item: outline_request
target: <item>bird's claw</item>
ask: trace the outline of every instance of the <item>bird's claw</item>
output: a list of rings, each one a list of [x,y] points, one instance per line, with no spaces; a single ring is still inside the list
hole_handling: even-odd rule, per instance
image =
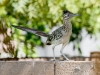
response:
[[[54,59],[49,61],[54,62],[56,62],[60,60],[56,60]]]

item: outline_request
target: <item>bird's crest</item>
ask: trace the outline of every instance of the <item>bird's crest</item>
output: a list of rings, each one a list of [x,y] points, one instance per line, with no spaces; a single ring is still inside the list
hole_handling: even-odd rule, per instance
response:
[[[64,9],[63,14],[69,13],[71,11],[65,10]]]

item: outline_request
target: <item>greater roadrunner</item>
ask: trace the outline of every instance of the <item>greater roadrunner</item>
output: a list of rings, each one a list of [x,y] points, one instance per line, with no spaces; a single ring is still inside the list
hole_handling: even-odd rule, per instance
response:
[[[63,13],[63,26],[60,27],[54,31],[50,34],[45,33],[41,31],[34,29],[24,27],[12,25],[14,27],[22,30],[25,31],[35,34],[38,34],[36,35],[47,37],[47,39],[46,44],[49,45],[53,44],[53,45],[52,49],[53,47],[53,52],[54,60],[56,60],[55,55],[54,49],[55,47],[56,46],[60,44],[62,44],[62,48],[61,48],[60,52],[66,60],[70,60],[63,54],[63,51],[64,47],[68,44],[70,37],[72,33],[72,25],[70,21],[71,18],[78,15],[79,14],[74,14],[71,12],[67,10],[64,10]]]

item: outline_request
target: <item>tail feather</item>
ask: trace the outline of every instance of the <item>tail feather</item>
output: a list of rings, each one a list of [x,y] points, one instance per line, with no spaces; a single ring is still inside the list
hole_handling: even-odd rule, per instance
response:
[[[14,27],[22,30],[28,32],[35,34],[39,36],[49,37],[48,36],[50,35],[48,34],[43,32],[35,29],[25,27],[12,25]]]

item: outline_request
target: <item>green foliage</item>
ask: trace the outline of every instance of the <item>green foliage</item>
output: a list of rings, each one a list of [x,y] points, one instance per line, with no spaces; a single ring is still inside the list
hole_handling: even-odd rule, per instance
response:
[[[10,53],[11,56],[16,57],[15,54],[16,56],[14,45],[12,40],[11,39],[12,35],[10,34],[12,33],[9,27],[8,29],[7,26],[8,25],[1,17],[0,19],[0,41],[1,49],[3,49],[5,51],[3,52]]]
[[[37,29],[42,31],[49,32],[52,27],[58,24],[62,24],[63,23],[62,12],[63,10],[67,9],[74,13],[78,13],[82,15],[78,17],[72,19],[73,28],[73,32],[72,36],[71,41],[76,41],[78,44],[81,39],[80,32],[83,27],[85,27],[88,32],[88,33],[93,34],[97,34],[95,33],[100,32],[100,25],[99,27],[100,21],[100,0],[1,0],[0,3],[0,17],[1,17],[7,20],[8,26],[9,28],[10,26],[10,22],[16,25],[22,25],[28,27]],[[25,43],[26,51],[28,50],[32,50],[37,45],[42,45],[43,47],[43,44],[40,39],[40,37],[34,35],[29,33],[28,35],[26,32],[26,34],[19,30],[15,29],[13,29],[15,32],[15,34],[13,34],[13,38],[16,39],[20,40],[20,42]],[[30,44],[30,47],[28,47],[28,44]],[[20,44],[21,43],[17,44],[20,45]],[[29,55],[28,53],[27,55]]]

